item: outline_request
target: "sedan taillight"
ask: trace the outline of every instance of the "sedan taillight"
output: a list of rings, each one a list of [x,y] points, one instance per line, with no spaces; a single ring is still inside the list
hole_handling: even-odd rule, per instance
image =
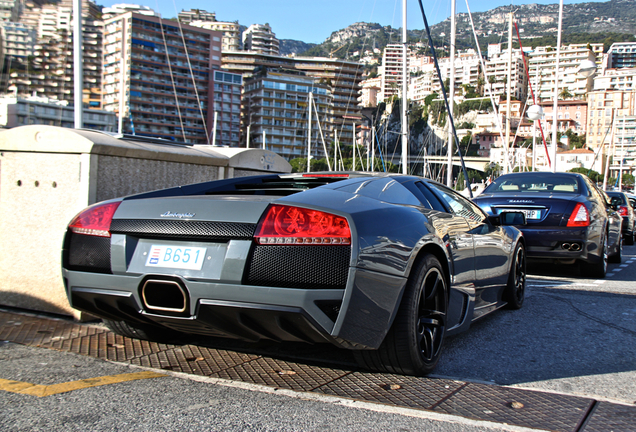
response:
[[[618,213],[622,216],[627,216],[628,214],[628,210],[626,206],[619,206],[618,209]]]
[[[578,203],[571,214],[567,224],[568,227],[585,227],[590,225],[589,213],[586,207],[582,203]]]
[[[343,217],[321,211],[283,205],[271,205],[259,222],[254,236],[258,244],[265,245],[351,245],[351,234],[347,219]]]
[[[98,204],[90,207],[81,212],[69,223],[69,228],[73,233],[93,236],[106,237],[111,237],[110,228],[112,219],[116,210],[122,201],[115,201],[102,204]]]

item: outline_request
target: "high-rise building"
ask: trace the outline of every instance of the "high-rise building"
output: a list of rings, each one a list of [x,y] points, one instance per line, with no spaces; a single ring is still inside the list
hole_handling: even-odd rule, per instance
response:
[[[401,93],[402,86],[403,66],[403,53],[404,45],[400,44],[387,44],[383,53],[382,64],[380,73],[382,78],[381,87],[380,100],[384,100]],[[407,57],[410,52],[407,51]]]
[[[37,27],[37,42],[33,46],[31,58],[16,62],[17,57],[9,56],[6,63],[12,62],[12,71],[7,80],[7,90],[15,92],[22,97],[34,94],[62,101],[74,102],[73,66],[73,42],[72,19],[73,13],[72,0],[63,0],[57,3],[41,5],[37,2],[27,2],[26,7],[23,11],[24,26]],[[94,108],[100,108],[102,53],[102,23],[99,19],[100,9],[92,0],[82,0],[83,86],[83,101]]]
[[[348,145],[352,145],[354,141],[354,124],[360,124],[362,120],[361,108],[358,104],[358,99],[362,77],[363,68],[360,63],[335,58],[313,57],[284,57],[245,51],[233,52],[223,52],[223,69],[235,73],[243,74],[244,79],[251,77],[261,66],[270,69],[278,68],[305,72],[308,77],[316,78],[318,82],[326,84],[331,91],[333,104],[332,119],[326,123],[331,124],[331,130],[325,131],[329,134],[330,139],[334,139],[336,129],[339,142]],[[244,117],[242,132],[245,132],[246,119]]]
[[[216,14],[199,9],[192,9],[188,11],[183,11],[179,13],[178,18],[180,22],[194,26],[222,32],[222,51],[236,51],[241,49],[241,34],[239,22],[221,22],[216,20]]]
[[[592,78],[587,78],[577,73],[579,66],[583,60],[592,60],[599,63],[603,53],[603,43],[598,43],[590,44],[591,51],[586,44],[573,44],[561,47],[561,54],[559,60],[559,73],[558,94],[565,88],[575,98],[584,98],[585,94],[592,89]],[[529,55],[529,79],[532,84],[537,101],[553,101],[555,97],[555,79],[557,50],[552,46],[536,47]]]
[[[34,47],[37,41],[37,30],[35,27],[15,22],[4,22],[0,24],[4,30],[4,40],[5,56],[11,56],[14,58],[21,58],[25,59],[34,54]]]
[[[104,66],[103,75],[104,109],[121,114],[121,127],[124,132],[200,144],[210,143],[212,138],[214,83],[213,72],[221,67],[221,33],[214,31],[195,27],[169,20],[129,12],[104,21]]]
[[[490,91],[494,97],[495,94],[499,96],[507,94],[508,82],[510,79],[511,93],[511,98],[521,101],[526,101],[528,90],[528,79],[525,71],[524,62],[521,51],[513,49],[511,73],[510,78],[508,74],[510,51],[507,49],[491,56],[486,62],[486,76],[489,81],[484,83],[485,86],[490,86]],[[488,92],[483,93],[488,96]]]
[[[222,34],[222,51],[238,51],[241,46],[240,27],[238,22],[229,22],[207,21],[192,21],[190,25],[221,32]]]
[[[243,84],[242,75],[230,73],[223,71],[214,71],[214,112],[215,118],[214,123],[216,127],[213,132],[212,144],[221,146],[239,147],[241,106],[241,97]]]
[[[103,16],[101,17],[105,20],[127,12],[131,12],[136,13],[141,15],[161,17],[159,16],[161,15],[149,7],[135,4],[130,4],[122,3],[120,4],[115,4],[109,7],[106,7],[102,9]]]
[[[632,68],[636,67],[636,42],[618,42],[612,44],[607,53],[608,59],[607,68]]]
[[[5,96],[0,98],[0,127],[9,128],[26,125],[38,124],[74,128],[74,107],[66,102],[39,96],[31,96],[23,97]],[[112,132],[116,132],[117,120],[113,113],[101,110],[89,109],[85,107],[83,115],[84,128]]]
[[[289,160],[296,158],[307,158],[308,144],[312,158],[322,158],[326,156],[321,138],[321,132],[328,128],[332,110],[331,92],[326,84],[301,72],[278,70],[272,71],[262,68],[245,81],[243,113],[246,129],[245,146],[249,138],[249,147],[266,148]],[[312,101],[311,145],[308,141],[308,127],[310,92]]]
[[[269,24],[252,24],[243,33],[242,38],[244,50],[249,51],[272,55],[279,55],[279,41],[275,36]]]

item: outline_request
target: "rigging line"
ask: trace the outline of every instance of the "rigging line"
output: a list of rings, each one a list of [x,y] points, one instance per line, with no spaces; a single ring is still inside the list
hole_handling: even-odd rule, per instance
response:
[[[162,22],[162,20],[160,17],[159,23],[163,41],[169,72],[175,98],[176,106],[181,127],[181,130],[183,141],[186,142],[185,129],[183,124],[183,120],[181,114],[177,92],[171,64],[170,57],[168,50],[166,39]]]
[[[464,159],[461,151],[453,118],[453,115],[449,108],[449,104],[447,94],[443,84],[442,83],[441,88],[448,113],[448,118],[451,124],[457,148],[457,152],[459,155],[464,176],[464,181],[468,187],[469,196],[472,200],[473,196],[472,191],[468,183],[469,179],[466,168]],[[431,50],[438,76],[441,80],[441,74],[438,61],[433,46],[430,30],[423,6],[422,0],[418,0],[428,37]]]
[[[192,79],[193,87],[197,101],[197,103],[200,113],[201,118],[205,132],[206,136],[206,143],[210,144],[210,138],[209,133],[207,127],[206,120],[204,116],[198,91],[197,84],[195,80],[191,64],[189,52],[187,47],[183,30],[180,20],[177,17],[177,21],[183,45],[186,55],[190,75]],[[175,9],[175,13],[178,15],[175,1],[173,0],[173,4]],[[209,100],[208,102],[208,110],[210,107]],[[209,35],[211,41],[212,39],[212,35]],[[210,71],[213,73],[215,71]]]
[[[499,129],[499,135],[507,151],[506,141],[503,136],[503,128],[497,107],[494,101],[494,97],[492,91],[492,85],[489,81],[485,63],[479,43],[475,29],[474,23],[471,11],[467,0],[466,0],[466,4],[468,13],[475,41],[479,56],[481,66],[484,73],[485,87],[491,102],[491,105],[495,114],[495,118]],[[508,167],[510,170],[509,159],[508,161]],[[510,110],[508,106],[508,113]]]
[[[316,103],[315,100],[317,98],[311,98],[311,103],[312,101],[313,108],[316,114],[316,121],[317,121],[321,139],[326,157],[325,159],[326,159],[329,171],[332,171],[331,166],[329,159],[326,145],[320,122],[320,115],[317,109]],[[311,129],[311,124],[309,127],[310,131]],[[311,106],[310,109],[312,108]]]
[[[520,36],[517,21],[514,22],[522,59],[527,78],[528,78],[528,83],[530,90],[532,96],[533,104],[536,104],[536,100],[534,92],[532,86],[531,80],[524,53],[523,52],[523,48]],[[547,144],[541,123],[540,118],[538,121],[539,128],[541,132],[543,144],[544,144],[547,159],[550,167],[551,164]],[[539,67],[537,64],[537,68]]]

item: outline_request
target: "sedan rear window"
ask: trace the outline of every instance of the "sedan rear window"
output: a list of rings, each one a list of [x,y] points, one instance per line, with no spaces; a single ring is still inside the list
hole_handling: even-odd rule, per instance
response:
[[[521,175],[519,176],[513,175],[503,176],[495,180],[484,192],[487,193],[493,193],[538,192],[547,192],[580,194],[578,183],[576,178],[570,176],[548,175],[538,175],[534,176]]]

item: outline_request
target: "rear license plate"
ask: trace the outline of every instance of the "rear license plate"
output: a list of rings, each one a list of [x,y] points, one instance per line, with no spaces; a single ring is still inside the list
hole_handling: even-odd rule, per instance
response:
[[[174,268],[192,270],[201,270],[206,254],[206,248],[198,247],[185,247],[165,245],[152,245],[148,254],[148,258],[146,262],[146,267],[153,267]]]
[[[539,220],[541,217],[541,210],[539,209],[534,210],[516,209],[507,209],[499,211],[502,212],[520,212],[524,213],[527,220]]]

